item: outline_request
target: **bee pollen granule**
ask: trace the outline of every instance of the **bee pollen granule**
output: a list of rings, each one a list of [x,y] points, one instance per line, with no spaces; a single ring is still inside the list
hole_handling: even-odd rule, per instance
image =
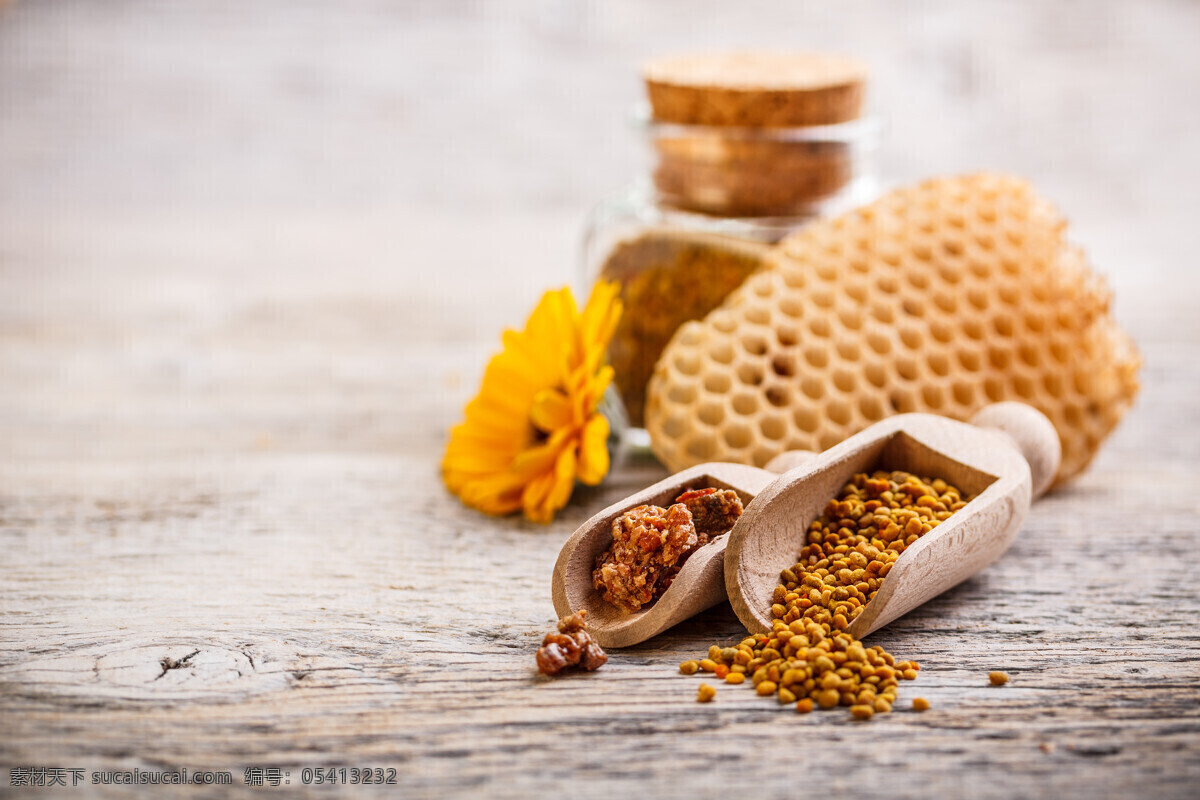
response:
[[[895,702],[899,681],[916,679],[920,665],[912,661],[898,661],[879,646],[868,647],[845,631],[851,621],[860,616],[903,551],[967,503],[959,490],[942,480],[924,480],[903,471],[857,473],[810,526],[796,565],[782,571],[772,597],[773,633],[748,636],[735,647],[712,646],[700,669],[741,666],[761,696],[777,695],[781,703],[795,703],[797,713],[846,705],[857,719],[869,719],[876,713],[890,713]]]

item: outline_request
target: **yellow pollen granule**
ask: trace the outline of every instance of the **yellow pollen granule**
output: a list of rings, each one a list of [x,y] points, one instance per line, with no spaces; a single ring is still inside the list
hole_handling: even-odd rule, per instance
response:
[[[849,707],[856,718],[867,720],[877,713],[889,713],[895,703],[899,681],[916,679],[920,666],[914,661],[898,661],[880,647],[867,647],[844,630],[861,615],[904,550],[965,505],[969,499],[943,480],[922,479],[902,471],[877,471],[870,475],[857,473],[808,528],[807,541],[794,565],[782,571],[772,597],[773,632],[746,637],[735,647],[712,646],[700,669],[723,665],[743,667],[759,695],[772,696],[804,713],[815,705],[826,709],[840,705]],[[919,697],[913,706],[920,711],[929,704]]]

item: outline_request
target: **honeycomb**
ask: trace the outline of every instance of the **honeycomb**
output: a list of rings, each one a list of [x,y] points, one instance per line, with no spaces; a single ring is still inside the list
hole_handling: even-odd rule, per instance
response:
[[[663,352],[647,389],[646,424],[655,454],[673,471],[713,459],[763,466],[777,454],[793,449],[821,451],[888,415],[921,411],[965,420],[988,403],[1014,399],[1035,406],[1053,422],[1064,448],[1056,485],[1083,471],[1135,398],[1140,358],[1131,340],[1109,314],[1111,294],[1077,248],[1064,241],[1066,222],[1026,181],[1004,175],[981,174],[937,179],[898,190],[841,217],[817,222],[785,239],[768,257],[768,267],[752,275],[704,319],[683,324]]]

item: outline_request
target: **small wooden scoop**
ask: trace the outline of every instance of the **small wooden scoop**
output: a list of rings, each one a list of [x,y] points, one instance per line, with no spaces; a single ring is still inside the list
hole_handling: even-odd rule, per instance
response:
[[[626,612],[605,601],[593,585],[592,576],[597,560],[612,544],[612,522],[627,510],[646,504],[668,507],[686,490],[711,487],[734,490],[746,506],[766,487],[781,476],[776,472],[733,463],[709,463],[696,466],[675,474],[601,511],[579,527],[563,546],[553,572],[552,593],[555,610],[561,618],[583,609],[587,611],[586,628],[602,647],[613,648],[629,646],[643,641],[727,598],[723,567],[730,535],[725,535],[694,551],[688,558],[668,588],[653,604],[633,613]]]
[[[1045,491],[1057,471],[1061,450],[1052,424],[1036,410],[1018,403],[1001,403],[983,409],[967,424],[927,414],[898,415],[880,422],[819,455],[795,451],[783,454],[765,469],[715,462],[684,470],[603,510],[585,523],[565,543],[554,569],[552,591],[555,608],[560,617],[586,609],[588,630],[603,647],[625,647],[645,640],[729,597],[740,620],[752,633],[771,630],[770,600],[782,569],[793,565],[805,540],[808,525],[856,472],[900,469],[951,483],[973,498],[968,504],[905,551],[866,610],[852,624],[849,632],[860,638],[970,576],[1003,553],[1017,533],[1033,497]],[[631,615],[607,603],[591,584],[596,559],[611,545],[611,522],[623,512],[643,504],[670,505],[683,491],[711,486],[736,491],[747,508],[731,533],[693,552],[666,592],[651,605]]]

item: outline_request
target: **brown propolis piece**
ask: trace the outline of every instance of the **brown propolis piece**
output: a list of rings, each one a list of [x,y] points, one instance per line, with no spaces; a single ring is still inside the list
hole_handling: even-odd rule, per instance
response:
[[[536,653],[536,661],[540,672],[547,675],[554,675],[572,666],[578,666],[586,670],[591,671],[599,668],[607,662],[607,656],[601,648],[586,630],[584,620],[587,612],[582,610],[559,620],[556,632],[549,633],[544,637],[542,645]]]
[[[763,465],[786,450],[825,450],[877,421],[899,413],[929,412],[965,421],[987,404],[1011,400],[1029,404],[1047,416],[1062,440],[1062,460],[1054,481],[1059,484],[1083,470],[1134,400],[1140,355],[1110,313],[1111,293],[1080,252],[1065,239],[1066,221],[1022,179],[992,173],[931,180],[891,192],[876,202],[836,218],[819,221],[786,238],[766,263],[701,321],[684,323],[663,351],[647,389],[645,423],[655,454],[673,471],[711,460]]]
[[[867,70],[862,63],[846,57],[815,53],[730,52],[670,56],[647,61],[642,70],[655,120],[692,125],[774,127],[829,125],[856,119],[861,115]]]
[[[685,491],[671,506],[641,505],[622,514],[612,524],[612,544],[598,559],[593,575],[594,588],[603,595],[605,601],[628,612],[635,612],[656,599],[667,590],[691,553],[729,531],[742,513],[743,505],[736,491],[709,488]]]

